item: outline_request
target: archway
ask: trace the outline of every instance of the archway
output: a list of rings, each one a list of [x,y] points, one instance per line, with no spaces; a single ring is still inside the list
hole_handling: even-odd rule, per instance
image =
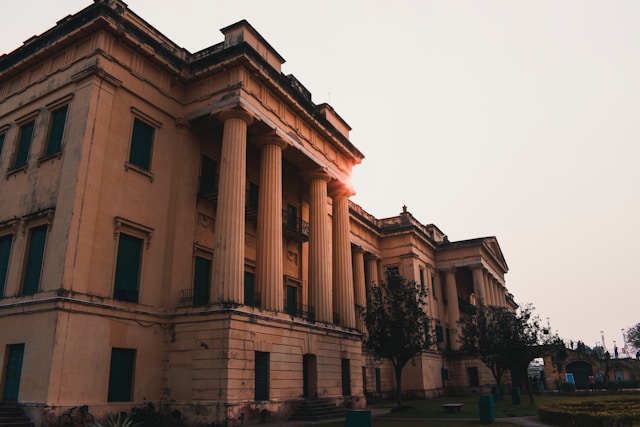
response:
[[[565,369],[567,373],[573,374],[575,382],[576,388],[588,388],[589,384],[588,377],[593,375],[593,370],[591,364],[585,361],[575,361],[568,364]]]

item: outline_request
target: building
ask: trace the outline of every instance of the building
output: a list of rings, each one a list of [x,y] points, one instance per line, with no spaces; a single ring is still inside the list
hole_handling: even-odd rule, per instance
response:
[[[393,390],[391,370],[362,352],[362,326],[355,309],[365,304],[366,287],[379,282],[389,268],[432,289],[428,307],[439,341],[405,370],[404,389],[415,396],[436,396],[453,387],[465,391],[491,382],[490,375],[477,360],[467,360],[457,354],[456,321],[480,302],[516,307],[505,286],[506,263],[495,237],[452,242],[434,225],[422,225],[405,209],[395,218],[378,219],[350,201],[349,175],[365,156],[349,141],[349,125],[327,104],[316,105],[301,82],[280,70],[284,60],[246,20],[221,29],[225,41],[193,54],[177,46],[118,0],[98,0],[0,58],[0,365],[2,401],[17,401],[38,425],[55,424],[60,412],[85,403],[98,418],[109,412],[127,411],[147,398],[168,411],[178,411],[188,424],[239,424],[287,417],[302,399],[317,398],[362,409],[368,395],[382,395]]]

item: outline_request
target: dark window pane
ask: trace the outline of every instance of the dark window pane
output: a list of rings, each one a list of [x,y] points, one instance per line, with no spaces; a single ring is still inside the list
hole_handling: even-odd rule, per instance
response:
[[[25,166],[27,162],[34,129],[34,120],[21,126],[20,131],[20,135],[18,144],[18,148],[15,159],[14,168],[19,168]]]
[[[210,277],[211,265],[211,261],[207,259],[199,257],[195,257],[194,274],[193,306],[201,306],[206,305],[209,301]]]
[[[2,152],[5,139],[6,134],[2,133],[4,134],[0,134],[0,160],[1,158]]]
[[[287,285],[286,290],[286,312],[291,315],[296,315],[297,311],[297,287]]]
[[[265,352],[255,352],[255,400],[269,400],[269,353]]]
[[[203,156],[202,159],[201,171],[199,187],[199,191],[200,195],[210,194],[216,192],[218,187],[217,176],[217,163],[213,160],[207,156]]]
[[[121,233],[119,237],[114,289],[114,299],[134,302],[138,302],[138,295],[139,277],[142,247],[143,245],[143,240],[126,234]]]
[[[22,295],[31,295],[37,293],[39,288],[43,261],[47,230],[48,226],[46,225],[41,225],[30,230],[30,235],[27,261],[25,271],[22,290]]]
[[[150,170],[151,153],[154,133],[154,128],[135,118],[134,123],[132,137],[129,162],[145,170]]]
[[[60,151],[61,151],[61,147],[63,134],[66,120],[68,106],[65,106],[53,112],[51,120],[49,135],[47,146],[46,155],[51,155]]]
[[[136,351],[133,349],[113,348],[111,357],[110,368],[108,392],[108,402],[115,402],[132,401],[132,391],[133,373]]]
[[[255,306],[256,301],[255,300],[255,275],[250,272],[244,272],[244,304],[250,306]]]
[[[7,274],[10,254],[13,237],[12,235],[8,235],[0,237],[0,297],[4,296],[4,292]]]

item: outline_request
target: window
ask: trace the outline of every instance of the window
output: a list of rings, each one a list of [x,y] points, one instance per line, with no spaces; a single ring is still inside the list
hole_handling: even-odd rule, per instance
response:
[[[469,385],[471,387],[477,387],[479,386],[479,382],[478,369],[477,367],[468,367],[467,370]]]
[[[202,156],[201,170],[200,174],[199,191],[199,195],[202,197],[216,193],[218,189],[218,173],[217,162],[207,156]]]
[[[424,292],[426,291],[425,286],[425,274],[424,269],[420,268],[419,271],[419,277],[420,281],[421,291]]]
[[[55,110],[51,114],[49,128],[49,132],[44,157],[49,157],[60,152],[62,147],[62,141],[67,115],[68,105],[65,105]]]
[[[260,296],[255,293],[255,275],[253,272],[245,271],[244,274],[244,305],[255,307],[260,307]]]
[[[32,120],[28,122],[21,125],[19,134],[18,143],[13,165],[13,169],[19,169],[26,166],[30,150],[33,135],[35,120]]]
[[[132,400],[132,389],[134,369],[134,365],[136,353],[136,349],[116,348],[112,348],[109,377],[108,394],[108,402],[124,402]]]
[[[288,285],[286,287],[286,305],[285,310],[288,315],[296,316],[298,311],[297,302],[297,296],[298,292],[296,286]]]
[[[196,307],[207,305],[209,302],[211,264],[211,260],[196,255],[194,265],[194,273],[193,296],[193,306]]]
[[[256,351],[255,354],[255,400],[269,400],[269,353]]]
[[[4,144],[6,133],[4,132],[0,134],[0,158],[1,160],[2,152],[2,151]]]
[[[375,387],[376,393],[381,393],[381,372],[380,368],[375,368]]]
[[[398,266],[393,266],[391,267],[387,267],[386,269],[386,273],[387,277],[398,276],[400,275],[399,268]]]
[[[120,233],[118,243],[115,277],[114,292],[114,299],[123,301],[138,302],[139,284],[143,239],[138,238],[124,233]]]
[[[38,292],[40,285],[41,276],[48,225],[44,224],[30,229],[29,234],[27,258],[23,279],[22,288],[22,295],[31,295]]]
[[[13,235],[5,235],[0,237],[0,298],[4,296],[5,287],[8,270],[10,256],[12,243],[13,239]]]
[[[298,219],[297,210],[296,206],[290,205],[292,204],[287,204],[287,227],[291,229],[296,230],[297,228]]]
[[[249,182],[249,187],[246,198],[246,207],[248,211],[257,213],[259,200],[259,186],[253,182]]]
[[[145,171],[149,171],[150,169],[151,157],[153,145],[154,133],[155,129],[151,126],[138,118],[134,119],[129,158],[129,163]]]
[[[432,276],[431,278],[432,290],[432,294],[434,299],[437,299],[436,284],[435,276]]]
[[[342,396],[351,396],[351,390],[350,367],[350,363],[349,359],[341,359],[342,387]]]

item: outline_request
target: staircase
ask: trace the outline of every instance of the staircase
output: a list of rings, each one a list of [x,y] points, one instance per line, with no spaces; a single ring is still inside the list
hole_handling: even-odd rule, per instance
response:
[[[312,399],[305,399],[300,403],[289,418],[290,421],[319,421],[340,418],[344,418],[346,415],[346,408],[337,406],[332,402],[316,398]]]
[[[0,427],[35,427],[31,421],[25,414],[22,409],[18,407],[14,404],[8,404],[4,403],[0,405]]]

